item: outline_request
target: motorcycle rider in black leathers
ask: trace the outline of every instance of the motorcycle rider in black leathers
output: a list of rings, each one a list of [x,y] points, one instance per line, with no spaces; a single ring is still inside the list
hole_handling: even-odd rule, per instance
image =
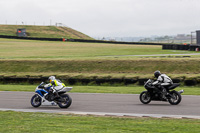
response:
[[[154,82],[153,81],[153,85],[159,87],[157,88],[161,89],[161,94],[164,96],[168,96],[168,94],[166,88],[172,85],[173,83],[174,82],[170,79],[172,78],[170,78],[165,74],[161,74],[161,72],[157,70],[157,71],[154,72],[154,76],[158,79]]]

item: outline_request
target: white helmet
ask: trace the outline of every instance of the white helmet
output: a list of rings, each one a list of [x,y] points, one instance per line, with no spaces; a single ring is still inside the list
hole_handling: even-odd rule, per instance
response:
[[[56,79],[55,76],[51,76],[48,78],[50,82]]]

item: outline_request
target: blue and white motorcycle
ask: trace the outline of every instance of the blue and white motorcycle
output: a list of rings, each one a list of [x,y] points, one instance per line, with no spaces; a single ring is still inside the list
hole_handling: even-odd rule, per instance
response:
[[[60,96],[55,98],[55,96],[50,90],[51,86],[52,88],[51,84],[46,84],[43,82],[38,86],[36,87],[35,91],[35,95],[32,96],[31,101],[31,105],[34,107],[38,107],[43,104],[46,105],[43,103],[50,103],[50,105],[57,105],[61,108],[67,108],[71,105],[72,101],[71,97],[67,94],[65,93],[68,92],[73,88],[71,87],[63,87],[62,89],[58,90],[58,95]]]

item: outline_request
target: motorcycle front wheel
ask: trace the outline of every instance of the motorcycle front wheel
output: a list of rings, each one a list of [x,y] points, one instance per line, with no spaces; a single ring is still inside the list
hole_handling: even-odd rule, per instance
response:
[[[39,107],[41,105],[42,101],[41,97],[39,95],[35,94],[31,99],[31,105],[34,107]]]
[[[147,92],[149,91],[143,91],[140,95],[140,100],[143,104],[147,104],[151,102],[151,97],[149,93]]]
[[[175,91],[171,91],[173,92],[170,92],[170,96],[169,100],[168,100],[171,105],[178,105],[181,101],[182,98],[179,92]]]
[[[65,99],[65,102],[59,102],[57,103],[60,108],[67,108],[71,105],[72,101],[71,97],[67,94],[64,94],[60,96],[64,99]]]

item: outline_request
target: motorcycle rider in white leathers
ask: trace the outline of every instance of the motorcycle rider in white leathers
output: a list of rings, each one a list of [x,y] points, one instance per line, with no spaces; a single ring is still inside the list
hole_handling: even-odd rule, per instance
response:
[[[50,76],[49,79],[49,81],[52,87],[50,90],[51,92],[52,90],[52,92],[56,97],[54,98],[58,98],[59,96],[57,91],[63,88],[64,86],[65,88],[65,84],[60,81],[60,80],[55,78],[55,76]]]
[[[168,94],[166,90],[166,88],[173,84],[173,81],[170,79],[172,78],[170,78],[165,74],[161,74],[161,72],[159,71],[155,71],[154,74],[154,76],[158,79],[154,82],[153,83],[154,86],[158,86],[161,90],[163,95],[167,96]]]

